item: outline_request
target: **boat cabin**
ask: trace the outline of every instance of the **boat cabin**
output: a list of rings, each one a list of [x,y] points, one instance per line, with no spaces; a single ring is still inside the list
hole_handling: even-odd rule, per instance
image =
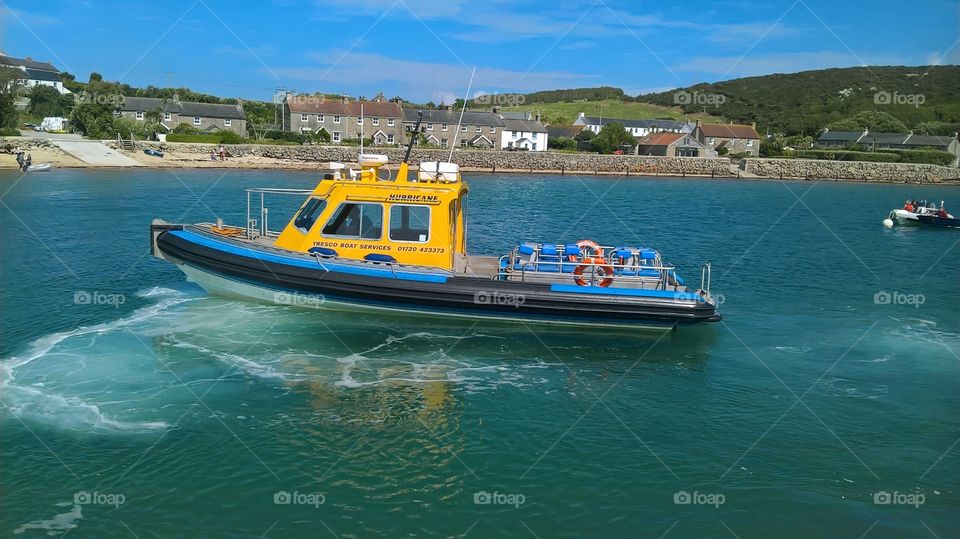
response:
[[[457,164],[439,162],[421,163],[419,173],[413,178],[408,178],[408,165],[402,162],[394,178],[385,167],[387,156],[375,155],[362,155],[359,174],[351,171],[347,178],[341,176],[342,167],[331,167],[338,171],[324,176],[274,242],[275,247],[301,252],[375,262],[419,265],[451,270],[456,266],[458,257],[465,257],[466,237],[463,215],[463,201],[468,192],[466,184],[461,181]]]

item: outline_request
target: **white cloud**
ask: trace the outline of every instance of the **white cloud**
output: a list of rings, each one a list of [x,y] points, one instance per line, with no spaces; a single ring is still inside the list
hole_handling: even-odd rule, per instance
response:
[[[472,69],[458,64],[435,63],[407,60],[371,53],[329,51],[308,54],[308,58],[316,61],[317,65],[307,66],[274,68],[275,72],[282,77],[317,83],[320,91],[338,92],[347,89],[355,93],[369,94],[375,92],[377,88],[369,88],[373,84],[395,84],[398,92],[413,99],[436,99],[440,96],[462,96],[466,91]],[[596,82],[596,76],[557,71],[533,71],[528,73],[491,67],[478,67],[473,87],[499,92],[524,92],[565,87],[589,85]]]

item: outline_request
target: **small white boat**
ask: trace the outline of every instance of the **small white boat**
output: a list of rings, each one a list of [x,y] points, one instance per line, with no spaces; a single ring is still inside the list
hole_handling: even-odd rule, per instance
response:
[[[28,166],[26,170],[28,172],[46,172],[52,169],[53,165],[50,163],[41,163]]]
[[[937,215],[938,209],[934,207],[921,207],[911,211],[900,209],[891,210],[888,218],[896,224],[905,225],[920,225],[919,215]]]

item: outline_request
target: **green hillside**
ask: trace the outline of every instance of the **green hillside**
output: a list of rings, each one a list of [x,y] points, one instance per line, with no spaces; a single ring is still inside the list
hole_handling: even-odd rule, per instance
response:
[[[832,123],[848,128],[857,124],[853,117],[866,111],[889,114],[909,129],[932,134],[952,134],[960,121],[960,66],[922,66],[918,67],[865,67],[822,70],[744,78],[715,83],[704,83],[673,91],[637,96],[638,102],[669,107],[678,103],[677,93],[683,91],[679,100],[685,112],[702,112],[742,123],[757,122],[759,131],[813,134]]]
[[[688,118],[692,120],[704,116],[700,114],[687,114],[679,107],[670,107],[632,101],[628,96],[626,100],[614,99],[592,100],[581,100],[569,102],[539,103],[526,102],[522,105],[516,106],[502,106],[501,109],[507,111],[523,111],[542,114],[545,120],[557,124],[568,124],[574,122],[581,111],[588,116],[598,116],[629,119],[683,119]]]

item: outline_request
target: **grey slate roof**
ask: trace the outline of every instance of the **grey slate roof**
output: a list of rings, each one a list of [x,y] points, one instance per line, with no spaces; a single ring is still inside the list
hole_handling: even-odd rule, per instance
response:
[[[533,116],[531,112],[511,111],[504,111],[499,113],[501,117],[506,120],[532,120]]]
[[[859,144],[893,144],[900,145],[904,143],[910,135],[905,133],[868,133],[859,139]]]
[[[464,111],[462,125],[503,127],[504,121],[498,116],[491,112],[469,111]],[[444,123],[456,126],[460,118],[460,111],[456,110],[452,111],[428,109],[423,111],[423,124],[428,123]],[[418,109],[404,109],[404,121],[408,123],[412,123],[416,122],[417,118]]]
[[[612,123],[617,123],[622,125],[626,128],[642,128],[649,129],[655,126],[660,129],[673,130],[680,130],[683,126],[685,122],[681,121],[662,119],[641,119],[637,120],[612,118],[602,118],[589,116],[585,116],[577,119],[574,124],[583,125],[599,125],[602,127]]]
[[[950,146],[955,139],[954,137],[944,136],[912,135],[906,140],[904,144],[909,146],[922,147],[928,146],[946,148]]]
[[[504,119],[503,121],[504,129],[510,131],[547,133],[547,130],[543,123],[533,120],[524,120]]]
[[[821,134],[818,138],[819,141],[847,141],[856,142],[864,133],[860,131],[828,131]]]
[[[41,62],[25,59],[21,59],[3,55],[4,56],[0,56],[0,65],[13,66],[39,70],[48,71],[55,73],[60,73],[50,62]]]
[[[25,70],[27,79],[32,80],[59,82],[62,80],[60,74],[54,71],[36,69],[32,68],[26,68]]]
[[[165,100],[160,98],[132,97],[125,97],[121,107],[121,111],[138,112],[146,112],[158,109],[188,117],[197,116],[211,118],[245,119],[245,112],[236,105],[188,102],[182,101]]]

